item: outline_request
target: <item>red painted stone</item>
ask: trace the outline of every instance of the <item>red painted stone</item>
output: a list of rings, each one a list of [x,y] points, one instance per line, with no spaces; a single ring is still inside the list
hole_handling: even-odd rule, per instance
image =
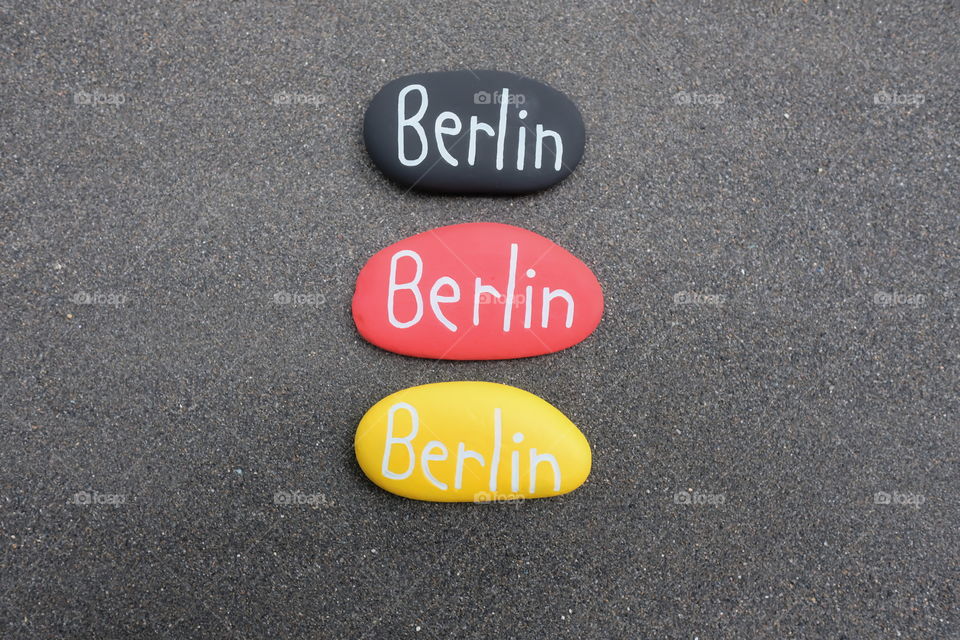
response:
[[[423,358],[458,360],[483,360],[527,357],[559,351],[583,340],[598,326],[603,310],[603,294],[595,275],[583,262],[557,244],[533,232],[518,227],[495,223],[467,223],[438,228],[397,242],[374,255],[359,273],[352,306],[353,317],[361,335],[370,342],[392,352]]]

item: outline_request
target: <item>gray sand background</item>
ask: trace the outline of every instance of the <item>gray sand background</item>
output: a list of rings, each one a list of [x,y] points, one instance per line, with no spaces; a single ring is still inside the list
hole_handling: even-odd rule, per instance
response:
[[[3,2],[0,191],[0,636],[7,638],[263,638],[948,638],[958,631],[958,281],[958,11],[952,2],[602,3],[361,3],[266,2],[132,3]],[[599,330],[576,348],[529,360],[479,363],[420,361],[383,352],[358,337],[348,310],[355,277],[368,256],[392,242],[434,227],[467,221],[496,221],[527,227],[563,245],[590,265],[605,288],[607,311]],[[569,179],[544,193],[521,198],[462,198],[404,194],[370,164],[359,134],[365,105],[383,84],[406,73],[496,67],[543,81],[571,96],[583,112],[589,140],[583,162]],[[488,506],[417,503],[384,493],[363,477],[351,452],[355,426],[367,408],[393,391],[418,384],[466,378],[517,385],[550,401],[579,425],[594,447],[594,469],[586,485],[564,498]],[[277,492],[310,497],[311,504],[275,504]],[[308,304],[277,304],[277,293],[313,296]],[[79,91],[121,104],[78,104]]]

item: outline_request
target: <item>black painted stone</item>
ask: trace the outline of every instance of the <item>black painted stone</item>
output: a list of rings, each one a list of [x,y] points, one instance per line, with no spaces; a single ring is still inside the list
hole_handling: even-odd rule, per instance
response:
[[[365,144],[375,164],[390,178],[405,187],[426,191],[455,194],[518,194],[534,192],[555,184],[570,174],[580,161],[584,150],[585,130],[579,110],[564,94],[537,81],[511,73],[486,70],[465,70],[416,74],[397,79],[384,86],[372,100],[365,114],[364,129]],[[440,132],[444,147],[457,166],[444,158],[437,143],[437,118],[447,111],[459,118],[458,133]],[[477,125],[474,164],[469,164],[471,117],[476,115]],[[498,145],[502,107],[504,112],[502,168],[497,168]],[[542,128],[540,169],[535,167],[539,124]],[[560,136],[562,146],[558,169],[555,143],[550,131]],[[398,132],[402,127],[404,156],[410,167],[400,161],[400,142]],[[457,129],[456,121],[446,117],[439,126]],[[408,118],[422,128],[423,138],[413,123],[400,127],[401,118]],[[427,109],[418,119],[424,90],[427,96]],[[522,169],[518,168],[521,145],[521,128],[524,132]],[[399,114],[399,97],[404,90],[404,112]],[[423,156],[422,138],[427,142],[427,152]]]

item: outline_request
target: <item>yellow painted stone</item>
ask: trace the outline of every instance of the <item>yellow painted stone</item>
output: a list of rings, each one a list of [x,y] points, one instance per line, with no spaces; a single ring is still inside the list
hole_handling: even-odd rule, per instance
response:
[[[567,493],[579,487],[589,475],[592,457],[588,441],[575,425],[561,412],[543,399],[515,387],[495,383],[470,381],[428,384],[398,391],[375,404],[360,421],[355,438],[355,452],[362,470],[378,486],[397,495],[420,500],[450,502],[481,502],[546,497]]]

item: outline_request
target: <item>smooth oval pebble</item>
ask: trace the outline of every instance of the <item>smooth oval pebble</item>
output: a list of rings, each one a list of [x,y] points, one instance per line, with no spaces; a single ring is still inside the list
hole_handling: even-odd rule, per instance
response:
[[[359,273],[352,305],[353,316],[360,335],[375,345],[400,354],[433,359],[468,360],[506,359],[534,356],[558,351],[582,341],[597,327],[603,312],[603,292],[593,272],[575,256],[541,235],[518,227],[496,223],[467,223],[438,228],[404,239],[376,253]]]
[[[577,427],[561,412],[543,399],[521,389],[496,383],[471,381],[435,383],[398,391],[375,404],[361,419],[355,437],[355,451],[360,467],[370,480],[389,492],[412,499],[445,502],[484,502],[546,497],[568,493],[583,484],[590,472],[592,457],[589,443]]]
[[[373,162],[390,178],[405,187],[434,192],[457,194],[520,194],[538,191],[557,183],[570,174],[582,158],[585,141],[583,120],[575,104],[562,93],[542,83],[513,73],[487,70],[462,70],[415,74],[396,79],[384,86],[371,101],[364,118],[364,141]]]

